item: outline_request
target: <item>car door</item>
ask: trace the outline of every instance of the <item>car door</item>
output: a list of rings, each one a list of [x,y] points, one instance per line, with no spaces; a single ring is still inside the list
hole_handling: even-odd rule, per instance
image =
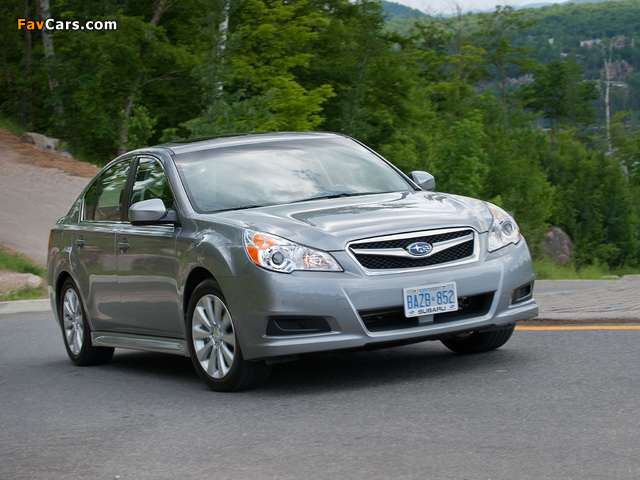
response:
[[[140,226],[133,225],[126,219],[116,235],[116,251],[119,287],[123,305],[123,322],[118,329],[132,333],[160,336],[180,337],[184,335],[184,323],[180,316],[181,307],[179,301],[177,282],[178,262],[176,258],[176,239],[180,228],[172,224]],[[150,157],[140,157],[137,161],[128,205],[155,198],[162,199],[167,209],[173,209],[175,200],[169,182],[161,164],[157,159]]]
[[[72,233],[70,251],[71,265],[78,285],[83,295],[94,330],[111,330],[116,324],[120,311],[121,301],[117,278],[117,268],[115,246],[116,233],[122,224],[123,218],[123,202],[125,189],[131,166],[131,158],[114,164],[103,172],[88,189],[85,195],[80,220]]]

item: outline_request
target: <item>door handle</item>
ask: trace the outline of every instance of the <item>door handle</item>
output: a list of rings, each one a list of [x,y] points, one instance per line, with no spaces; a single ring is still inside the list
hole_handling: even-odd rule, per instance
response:
[[[126,238],[121,238],[118,243],[118,247],[120,251],[122,254],[126,253],[129,248],[130,248],[130,244]]]
[[[85,244],[85,240],[83,236],[81,235],[75,239],[75,242],[78,248],[81,249]]]

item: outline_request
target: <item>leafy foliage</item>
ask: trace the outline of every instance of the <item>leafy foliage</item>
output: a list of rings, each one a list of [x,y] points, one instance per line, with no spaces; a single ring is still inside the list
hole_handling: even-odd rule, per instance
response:
[[[583,125],[593,124],[596,120],[594,107],[589,104],[593,100],[597,100],[600,96],[594,84],[583,81],[582,70],[574,59],[569,58],[565,60],[557,60],[538,67],[533,82],[522,89],[519,96],[524,99],[525,105],[534,110],[542,112],[545,119],[549,120],[551,127],[554,128],[560,123]]]
[[[309,45],[318,35],[318,30],[327,24],[327,20],[306,1],[288,2],[281,0],[245,0],[239,8],[238,23],[229,36],[229,42],[225,46],[222,80],[217,86],[219,92],[214,101],[217,108],[210,109],[190,124],[192,130],[198,132],[208,128],[215,132],[224,132],[231,127],[238,132],[284,130],[314,130],[322,121],[322,104],[333,95],[333,88],[326,83],[311,89],[306,88],[296,79],[295,70],[308,67],[314,56],[309,50]],[[219,110],[226,111],[222,123],[217,114]]]

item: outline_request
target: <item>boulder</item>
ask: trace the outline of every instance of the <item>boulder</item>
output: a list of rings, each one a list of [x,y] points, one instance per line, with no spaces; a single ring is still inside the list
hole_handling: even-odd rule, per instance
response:
[[[0,270],[0,295],[6,295],[13,291],[16,292],[24,288],[28,287],[39,288],[44,282],[41,277],[27,273],[20,273],[4,270]]]
[[[59,139],[52,138],[38,133],[30,132],[26,132],[21,136],[20,141],[22,143],[26,143],[34,145],[39,148],[45,150],[49,150],[56,151],[61,143]]]
[[[545,235],[543,242],[544,253],[556,263],[564,265],[572,260],[572,242],[568,234],[558,227],[553,226]]]

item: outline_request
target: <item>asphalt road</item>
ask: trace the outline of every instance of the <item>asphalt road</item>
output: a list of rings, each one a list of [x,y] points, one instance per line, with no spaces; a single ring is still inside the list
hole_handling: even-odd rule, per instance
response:
[[[640,391],[640,330],[518,330],[503,349],[475,356],[456,356],[435,342],[380,351],[351,354],[318,355],[277,367],[267,385],[258,390],[233,394],[210,393],[198,380],[187,358],[117,350],[112,363],[98,367],[74,367],[66,357],[60,333],[50,313],[0,314],[0,479],[299,479],[303,478],[410,479],[627,479],[640,477],[640,416],[636,415]]]

